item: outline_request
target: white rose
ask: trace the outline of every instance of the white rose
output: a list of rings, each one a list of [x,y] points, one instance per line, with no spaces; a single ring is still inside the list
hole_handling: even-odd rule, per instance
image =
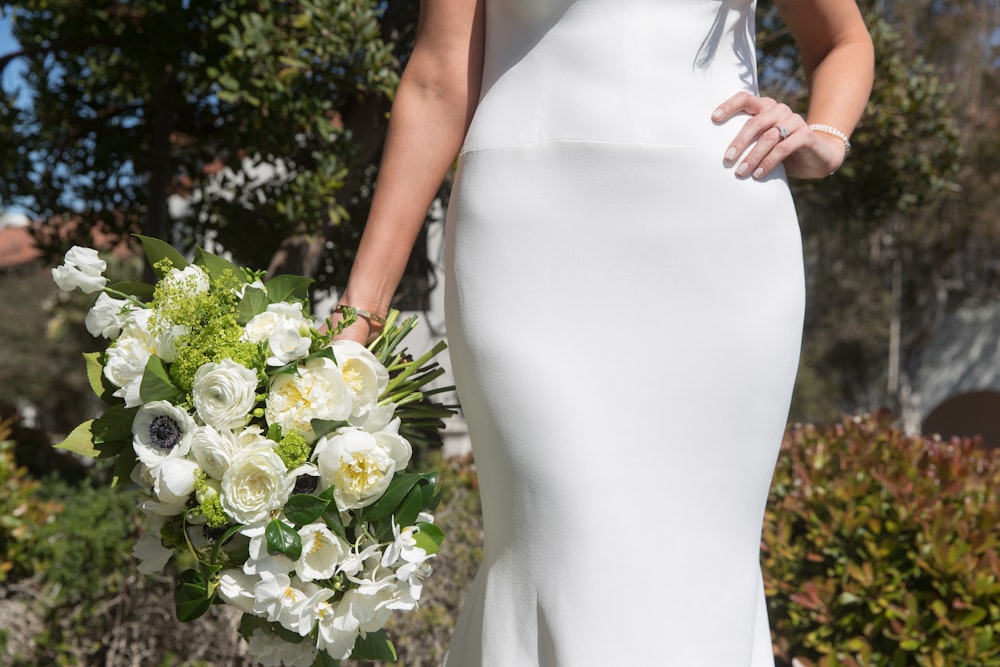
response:
[[[302,581],[306,582],[332,578],[336,573],[338,565],[350,551],[349,545],[338,536],[332,533],[324,524],[312,523],[301,527],[298,532],[302,541],[302,554],[296,564],[296,572]]]
[[[219,432],[209,426],[198,427],[192,437],[190,451],[202,469],[208,476],[217,480],[221,480],[233,457],[240,448],[234,435],[228,431]]]
[[[331,420],[343,420],[350,416],[353,407],[350,395],[336,366],[328,360],[320,359],[308,362],[300,367],[298,375],[278,374],[272,378],[265,408],[266,421],[270,424],[280,424],[284,433],[295,431],[301,434],[310,442],[316,438],[310,422],[314,419]]]
[[[198,368],[194,376],[192,390],[192,399],[199,415],[205,423],[217,429],[231,428],[245,422],[256,401],[257,373],[230,359],[225,359],[217,363],[207,363]]]
[[[133,447],[139,460],[150,468],[154,468],[167,460],[183,457],[188,453],[193,433],[197,427],[192,417],[184,410],[166,401],[155,401],[143,405],[135,416],[132,427],[133,437]]]
[[[107,279],[102,275],[107,267],[106,262],[100,259],[96,250],[90,248],[74,246],[64,255],[64,264],[52,270],[52,277],[60,289],[67,292],[78,288],[85,293],[90,294],[102,290],[107,283]]]
[[[278,313],[271,311],[267,311],[254,316],[245,326],[242,339],[248,342],[255,343],[259,343],[267,340],[275,330],[283,318]]]
[[[378,397],[389,383],[389,373],[372,352],[356,341],[346,340],[338,340],[331,344],[338,367],[354,403],[352,415],[356,417],[377,407]]]
[[[334,487],[334,499],[341,510],[355,509],[371,505],[380,498],[389,485],[396,471],[404,469],[408,463],[411,455],[411,447],[404,438],[389,430],[370,433],[354,428],[344,428],[331,437],[326,436],[316,445],[317,463],[323,484]]]
[[[89,333],[94,337],[101,336],[105,338],[112,339],[119,336],[129,315],[134,308],[132,303],[123,299],[115,299],[102,292],[98,296],[95,303],[86,316],[85,324]]]
[[[289,475],[285,465],[273,449],[265,444],[259,444],[239,451],[233,458],[222,479],[222,492],[221,505],[228,515],[240,523],[247,524],[264,520],[272,512],[282,508],[290,495],[294,484],[294,478]]]
[[[183,291],[192,294],[202,294],[207,292],[210,287],[210,282],[208,273],[201,267],[193,264],[191,264],[183,269],[171,269],[160,281],[160,287],[179,288]]]

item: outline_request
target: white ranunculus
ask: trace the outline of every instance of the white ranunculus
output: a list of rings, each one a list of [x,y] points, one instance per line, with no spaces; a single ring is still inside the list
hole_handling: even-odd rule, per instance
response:
[[[248,524],[266,519],[271,512],[282,508],[290,495],[294,484],[294,479],[289,475],[285,465],[273,449],[266,444],[262,443],[241,450],[234,456],[222,479],[222,493],[221,504],[226,513],[239,523]]]
[[[389,383],[389,375],[387,370],[370,350],[355,341],[347,340],[338,340],[331,344],[337,363],[354,404],[352,416],[358,416],[377,407],[378,397]]]
[[[338,536],[332,533],[325,525],[318,523],[312,523],[301,527],[298,532],[302,541],[302,555],[296,563],[296,572],[301,580],[306,582],[332,578],[336,573],[338,565],[350,551],[349,545]]]
[[[166,504],[185,503],[194,491],[195,481],[199,468],[196,462],[184,457],[165,460],[155,468],[154,493],[159,501]]]
[[[258,381],[256,372],[228,358],[216,363],[206,363],[198,368],[194,376],[192,390],[192,399],[199,415],[205,423],[219,430],[232,428],[244,424],[256,401],[256,394]]]
[[[254,601],[253,589],[260,580],[257,576],[247,575],[238,569],[227,569],[220,572],[218,589],[219,593],[224,600],[246,613],[253,613]]]
[[[311,667],[315,660],[318,652],[316,648],[310,641],[290,642],[276,634],[258,628],[253,631],[248,641],[248,651],[256,662],[266,667]]]
[[[160,286],[170,288],[179,287],[182,291],[194,295],[207,293],[210,287],[209,275],[202,267],[192,264],[182,269],[171,269],[160,281]]]
[[[328,360],[319,359],[307,362],[301,366],[297,375],[279,374],[272,378],[265,408],[265,414],[268,424],[279,424],[285,434],[295,430],[309,441],[315,440],[315,434],[310,423],[312,419],[332,420],[344,420],[351,414],[352,406],[350,395],[336,366]]]
[[[267,439],[265,431],[260,427],[251,425],[235,433],[237,445],[237,449],[241,449],[253,445],[261,443],[267,443],[272,447],[276,447],[277,443]]]
[[[143,405],[135,416],[132,427],[133,439],[133,447],[139,460],[152,469],[167,460],[185,456],[189,451],[192,436],[197,427],[192,417],[184,410],[166,401],[155,401]]]
[[[102,290],[107,285],[107,279],[102,275],[107,267],[106,262],[100,259],[96,250],[90,248],[74,246],[64,255],[64,264],[52,269],[52,277],[60,289],[67,292],[77,289],[89,294]]]
[[[317,463],[323,484],[334,487],[334,499],[341,510],[356,509],[370,505],[378,500],[386,490],[396,471],[404,469],[408,463],[411,455],[411,447],[404,438],[389,430],[370,433],[354,428],[345,428],[330,436],[326,436],[316,445]]]
[[[134,306],[130,301],[123,299],[115,299],[102,292],[98,296],[96,301],[85,318],[85,324],[89,333],[95,337],[101,336],[108,339],[113,339],[119,336]]]
[[[233,457],[239,449],[235,436],[227,430],[220,432],[209,426],[202,426],[197,429],[192,437],[190,449],[191,453],[202,469],[208,476],[217,480],[221,480]]]

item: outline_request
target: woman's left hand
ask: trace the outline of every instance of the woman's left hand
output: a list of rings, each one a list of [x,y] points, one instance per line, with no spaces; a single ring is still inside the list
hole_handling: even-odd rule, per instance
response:
[[[744,113],[750,116],[729,146],[724,157],[724,165],[734,166],[737,177],[763,179],[780,164],[784,164],[787,176],[797,178],[822,178],[832,174],[840,167],[846,156],[846,145],[836,137],[813,131],[802,117],[784,104],[767,97],[759,97],[742,91],[722,103],[711,116],[718,125]]]

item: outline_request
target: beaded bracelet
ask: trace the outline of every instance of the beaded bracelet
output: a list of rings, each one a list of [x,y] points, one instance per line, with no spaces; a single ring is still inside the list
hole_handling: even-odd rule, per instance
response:
[[[368,310],[343,304],[339,304],[335,307],[333,312],[338,312],[347,317],[353,314],[364,319],[368,320],[370,325],[374,324],[380,327],[384,327],[386,323],[385,317],[380,316]]]
[[[818,124],[810,124],[808,127],[814,131],[831,135],[843,141],[845,148],[845,152],[850,152],[852,147],[848,136],[840,130],[830,125],[817,123]]]

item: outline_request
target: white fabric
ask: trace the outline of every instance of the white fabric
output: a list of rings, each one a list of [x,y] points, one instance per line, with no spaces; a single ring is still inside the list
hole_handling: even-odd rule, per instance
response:
[[[716,128],[709,118],[716,105],[739,89],[752,89],[752,2],[738,0],[487,0],[487,50],[483,96],[464,149],[448,216],[448,331],[456,379],[476,458],[485,521],[484,563],[469,593],[449,650],[448,667],[773,666],[758,558],[762,516],[797,366],[803,302],[800,236],[786,182],[780,174],[761,182],[737,179],[721,158],[739,123]]]

